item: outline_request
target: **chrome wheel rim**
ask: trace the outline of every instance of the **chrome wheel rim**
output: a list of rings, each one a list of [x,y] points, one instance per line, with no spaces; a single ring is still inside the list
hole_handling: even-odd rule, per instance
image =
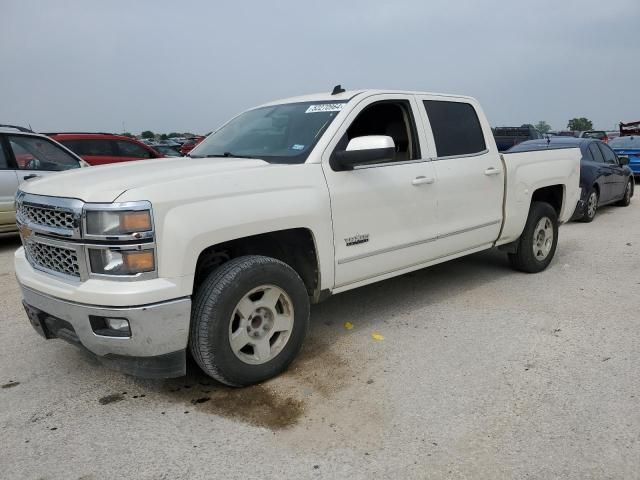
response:
[[[272,285],[263,285],[253,289],[243,296],[236,306],[229,322],[229,340],[231,348],[236,357],[245,363],[253,365],[265,364],[275,358],[283,349],[289,340],[293,329],[294,321],[294,312],[293,303],[287,293],[279,287]]]
[[[595,216],[596,211],[597,207],[597,202],[598,198],[596,192],[592,192],[589,197],[587,207],[587,213],[590,218],[594,216]]]
[[[553,224],[548,217],[542,217],[537,224],[534,230],[533,252],[536,259],[542,261],[547,258],[553,245],[554,235]]]
[[[631,181],[628,181],[626,186],[625,193],[625,202],[627,202],[627,204],[630,200],[631,188]]]

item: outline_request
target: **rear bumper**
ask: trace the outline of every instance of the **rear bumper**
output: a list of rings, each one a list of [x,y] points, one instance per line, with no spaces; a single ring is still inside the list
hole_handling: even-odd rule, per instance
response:
[[[191,302],[189,298],[182,298],[160,303],[131,307],[104,307],[74,303],[49,296],[21,285],[25,307],[32,326],[45,338],[60,338],[82,347],[92,354],[102,363],[111,368],[133,375],[151,378],[165,378],[181,376],[186,373],[186,351],[189,329]],[[91,317],[107,317],[124,318],[129,321],[131,333],[129,337],[120,337],[100,335],[93,331]]]

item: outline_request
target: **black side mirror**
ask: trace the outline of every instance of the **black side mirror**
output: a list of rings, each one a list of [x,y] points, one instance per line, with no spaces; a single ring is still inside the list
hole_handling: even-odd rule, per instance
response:
[[[629,157],[625,156],[620,156],[618,157],[619,163],[622,167],[623,166],[629,165]]]
[[[330,165],[334,171],[344,171],[353,170],[354,166],[381,163],[385,161],[392,161],[395,153],[395,145],[393,140],[390,136],[374,135],[366,136],[356,137],[349,141],[346,150],[342,151],[334,151],[330,158]]]

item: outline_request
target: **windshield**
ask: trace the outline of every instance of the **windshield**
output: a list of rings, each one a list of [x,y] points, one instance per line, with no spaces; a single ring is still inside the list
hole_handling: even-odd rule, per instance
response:
[[[240,157],[257,158],[274,163],[303,163],[321,136],[347,102],[310,102],[283,104],[250,110],[238,116],[210,135],[191,151],[190,156],[195,158],[210,157]]]
[[[606,133],[603,131],[589,131],[591,132],[586,132],[583,134],[583,138],[593,138],[601,140],[607,137]]]
[[[626,136],[624,137],[619,137],[612,140],[609,143],[610,146],[615,149],[640,149],[640,137],[636,136]]]

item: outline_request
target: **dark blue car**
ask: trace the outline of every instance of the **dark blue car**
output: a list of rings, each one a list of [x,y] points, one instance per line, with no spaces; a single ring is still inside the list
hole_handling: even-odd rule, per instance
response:
[[[629,165],[635,176],[640,176],[640,136],[634,135],[630,136],[617,137],[608,143],[618,156],[625,156],[629,158]]]
[[[576,208],[573,219],[590,222],[594,219],[598,207],[613,203],[622,206],[628,206],[634,192],[634,177],[627,157],[618,157],[614,151],[606,144],[598,140],[589,138],[550,137],[548,138],[526,141],[519,144],[510,149],[508,153],[548,149],[571,148],[580,148],[582,154],[581,165],[580,186],[582,190],[581,198]]]

